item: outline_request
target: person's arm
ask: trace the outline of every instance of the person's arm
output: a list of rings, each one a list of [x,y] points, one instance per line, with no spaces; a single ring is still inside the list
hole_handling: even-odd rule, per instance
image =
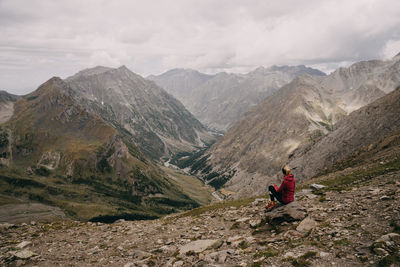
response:
[[[278,190],[276,191],[280,193],[282,192],[285,187],[286,189],[286,181],[284,180],[281,184]]]

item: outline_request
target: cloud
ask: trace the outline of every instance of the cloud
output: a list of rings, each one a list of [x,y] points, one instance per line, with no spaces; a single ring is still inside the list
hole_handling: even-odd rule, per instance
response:
[[[41,0],[0,0],[0,76],[0,88],[16,93],[25,93],[54,75],[66,77],[84,68],[100,65],[115,66],[124,64],[141,75],[155,74],[177,67],[193,68],[208,72],[227,71],[248,71],[260,65],[268,66],[274,64],[305,64],[319,67],[324,70],[331,70],[338,66],[356,61],[375,58],[390,57],[399,52],[400,34],[400,0],[328,0],[324,1],[310,0],[306,1],[288,0],[251,0],[247,1],[231,0],[157,0],[141,1],[121,0],[117,1],[91,0],[84,1],[76,0],[63,1]]]

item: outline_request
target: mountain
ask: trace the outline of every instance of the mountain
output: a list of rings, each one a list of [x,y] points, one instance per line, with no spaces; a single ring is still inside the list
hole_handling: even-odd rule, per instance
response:
[[[160,75],[151,75],[145,78],[154,81],[158,85],[166,90],[171,94],[181,101],[182,103],[186,103],[185,99],[190,99],[190,95],[191,91],[200,86],[207,81],[214,77],[214,75],[209,75],[201,73],[195,70],[189,69],[172,69]]]
[[[230,191],[237,192],[238,196],[258,194],[265,192],[268,184],[275,181],[277,172],[296,148],[318,141],[322,137],[338,127],[338,123],[352,111],[373,101],[395,88],[395,84],[400,84],[400,58],[382,61],[375,60],[356,63],[348,68],[342,68],[325,77],[304,75],[297,78],[277,91],[248,113],[208,150],[187,162],[191,167],[191,171],[202,177],[206,182],[217,188],[224,187]]]
[[[145,79],[134,73],[124,66],[114,69],[101,66],[84,70],[66,79],[72,91],[72,96],[79,104],[92,113],[98,114],[105,120],[131,137],[133,142],[148,156],[158,161],[161,157],[169,157],[176,153],[184,151],[191,151],[215,140],[197,119],[185,109],[181,103],[153,82]]]
[[[12,116],[14,108],[14,102],[15,102],[21,97],[19,96],[7,93],[6,91],[0,91],[0,124],[5,122]]]
[[[290,165],[296,168],[297,176],[299,180],[309,178],[330,167],[335,163],[342,160],[359,148],[364,147],[393,134],[400,130],[400,86],[396,90],[366,106],[363,107],[353,112],[347,117],[339,122],[335,126],[335,130],[330,133],[312,145],[296,150],[290,161]]]
[[[317,70],[300,65],[301,66],[273,66],[269,68],[260,67],[253,71],[246,74],[237,74],[219,73],[215,75],[205,75],[193,70],[173,70],[165,73],[159,76],[150,76],[149,78],[178,98],[202,123],[213,129],[224,132],[228,129],[236,122],[242,118],[245,113],[279,88],[301,74],[307,74],[320,76],[324,76],[325,74]]]
[[[133,219],[154,218],[162,214],[198,206],[197,202],[191,199],[158,167],[131,141],[128,134],[122,134],[99,116],[90,112],[75,99],[76,90],[59,78],[55,77],[43,84],[35,91],[15,102],[13,116],[7,122],[0,125],[0,158],[2,159],[0,167],[0,200],[12,198],[19,201],[22,199],[39,202],[62,208],[69,216],[84,220],[94,219],[101,220],[110,220],[114,218],[129,218]]]

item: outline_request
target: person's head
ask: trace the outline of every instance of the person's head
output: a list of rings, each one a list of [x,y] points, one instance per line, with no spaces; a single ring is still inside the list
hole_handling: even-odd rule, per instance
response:
[[[291,172],[291,170],[289,166],[288,165],[284,165],[286,166],[282,167],[282,171],[285,176],[290,174]]]

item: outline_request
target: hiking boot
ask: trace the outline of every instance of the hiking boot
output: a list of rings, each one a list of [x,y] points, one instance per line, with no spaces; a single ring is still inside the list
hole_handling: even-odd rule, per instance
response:
[[[275,206],[276,205],[275,201],[270,201],[265,207],[267,211],[271,211]]]

